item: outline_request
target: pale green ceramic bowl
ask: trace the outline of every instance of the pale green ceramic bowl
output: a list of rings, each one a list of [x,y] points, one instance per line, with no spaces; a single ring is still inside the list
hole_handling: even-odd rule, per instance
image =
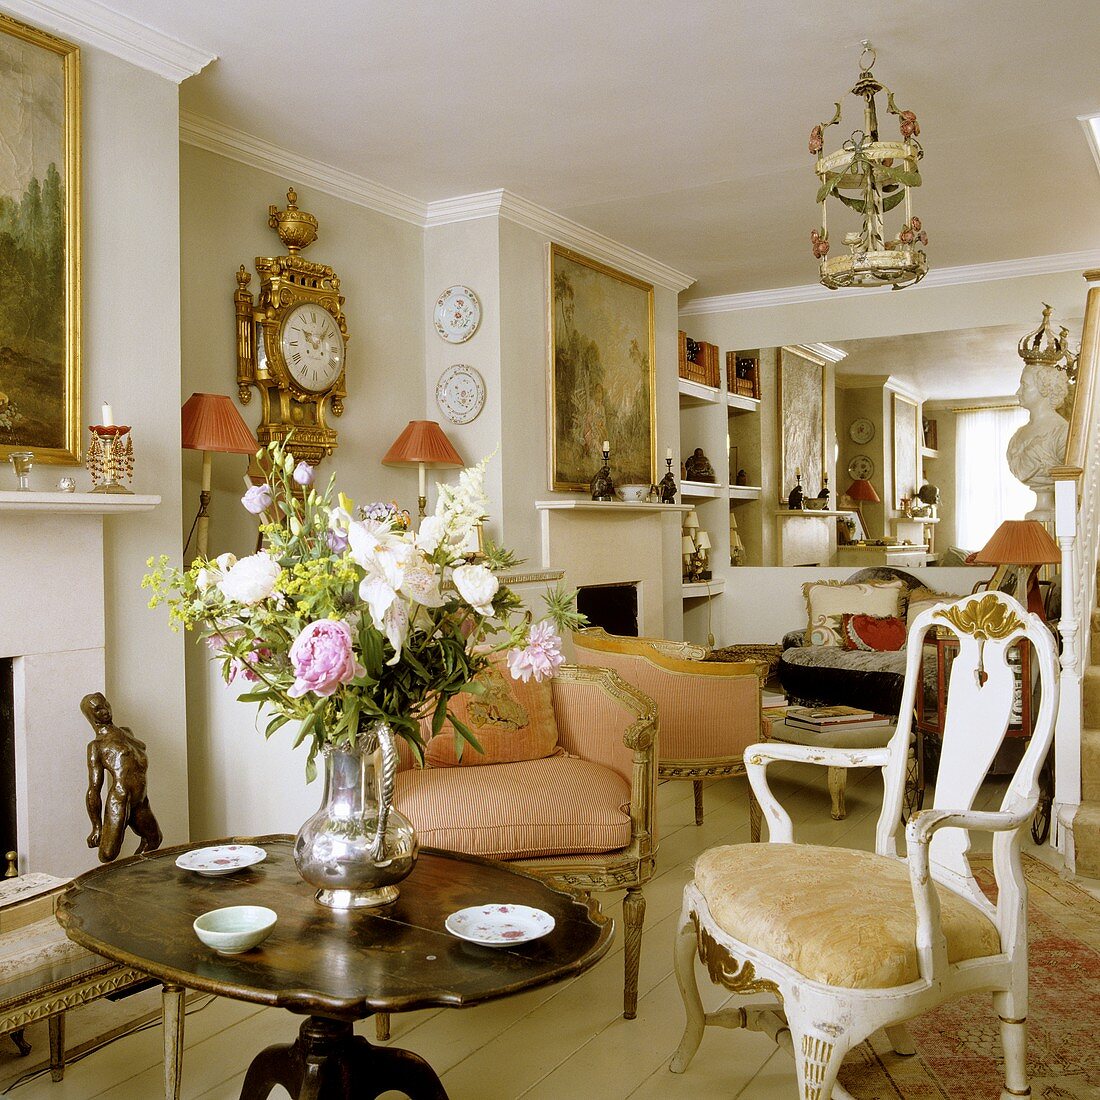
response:
[[[216,909],[203,914],[193,921],[194,931],[200,940],[220,954],[231,955],[242,953],[256,946],[265,940],[272,930],[277,920],[276,912],[267,907],[242,905]]]

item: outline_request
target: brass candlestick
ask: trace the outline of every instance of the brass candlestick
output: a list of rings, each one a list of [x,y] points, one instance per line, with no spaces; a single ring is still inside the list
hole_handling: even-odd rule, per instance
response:
[[[134,461],[133,443],[130,437],[130,426],[114,425],[90,425],[92,436],[85,462],[95,484],[91,492],[132,495],[132,491],[121,484],[121,479],[132,480]]]

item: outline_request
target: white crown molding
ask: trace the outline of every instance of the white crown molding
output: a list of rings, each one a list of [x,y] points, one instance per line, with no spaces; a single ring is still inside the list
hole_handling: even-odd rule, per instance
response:
[[[94,0],[3,0],[4,11],[59,35],[73,37],[178,84],[199,72],[217,56],[213,53],[184,43]]]
[[[469,220],[498,216],[545,235],[555,242],[614,266],[634,276],[678,293],[694,283],[694,278],[655,259],[507,190],[500,189],[428,203],[427,225],[431,227]]]
[[[920,293],[922,289],[1040,275],[1082,271],[1100,266],[1100,251],[1091,250],[931,270],[919,285],[905,289],[906,294]],[[871,294],[894,293],[888,289],[852,289],[831,291],[817,283],[799,286],[695,299],[683,304],[679,309],[680,317],[791,305]]]
[[[840,362],[848,356],[848,352],[825,343],[819,342],[814,343],[795,345],[796,348],[803,348],[815,355],[831,363],[836,363]]]
[[[1100,171],[1100,115],[1085,115],[1077,117],[1084,130],[1088,144],[1098,171]]]
[[[426,224],[427,206],[419,200],[350,172],[305,157],[242,131],[197,114],[180,111],[180,141],[217,154],[240,163],[266,171],[297,186],[305,185],[353,203],[421,227]]]

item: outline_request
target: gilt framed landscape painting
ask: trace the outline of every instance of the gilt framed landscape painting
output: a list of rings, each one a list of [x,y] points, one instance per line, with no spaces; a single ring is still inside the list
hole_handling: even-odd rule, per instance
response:
[[[32,451],[37,462],[75,464],[80,460],[80,89],[79,48],[0,14],[0,328],[0,460],[15,451]]]
[[[550,484],[553,491],[586,490],[602,464],[602,443],[609,442],[611,472],[616,485],[654,483],[655,423],[653,285],[551,243],[549,250],[549,334]]]

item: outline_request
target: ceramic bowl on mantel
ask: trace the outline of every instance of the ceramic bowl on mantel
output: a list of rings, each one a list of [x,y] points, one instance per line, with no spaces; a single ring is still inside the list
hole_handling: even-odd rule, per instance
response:
[[[650,485],[632,483],[619,486],[616,490],[617,494],[622,501],[626,503],[639,503],[644,502],[650,490]]]

